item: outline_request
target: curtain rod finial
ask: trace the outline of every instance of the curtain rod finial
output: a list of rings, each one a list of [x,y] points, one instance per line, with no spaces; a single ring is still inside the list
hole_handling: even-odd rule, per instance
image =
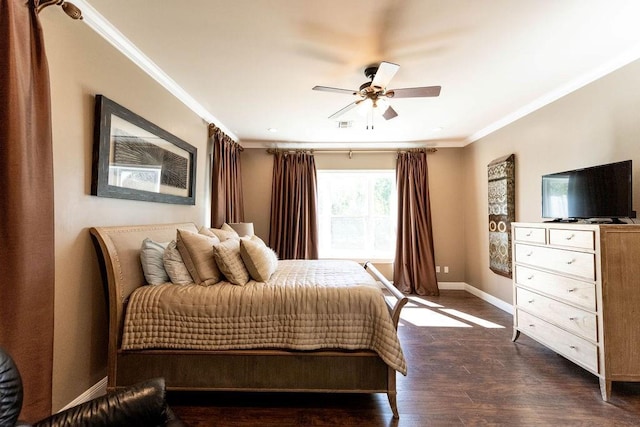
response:
[[[36,12],[39,13],[45,8],[52,5],[57,5],[61,6],[64,12],[70,17],[75,20],[81,20],[83,19],[81,10],[76,6],[73,3],[65,2],[65,0],[46,0],[42,1],[36,2]]]
[[[208,126],[208,134],[209,138],[213,137],[213,136],[215,132],[218,128],[217,127],[214,123],[209,123]]]

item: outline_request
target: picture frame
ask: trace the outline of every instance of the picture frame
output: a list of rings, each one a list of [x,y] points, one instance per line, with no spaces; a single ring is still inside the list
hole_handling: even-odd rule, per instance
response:
[[[197,154],[196,148],[103,95],[98,94],[95,98],[95,113],[93,159],[91,194],[96,196],[155,202],[191,205],[195,205],[195,189]]]

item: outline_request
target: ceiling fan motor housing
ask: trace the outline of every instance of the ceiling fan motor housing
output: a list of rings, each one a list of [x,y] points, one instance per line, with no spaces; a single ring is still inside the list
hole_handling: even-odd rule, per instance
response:
[[[373,80],[378,70],[379,66],[378,64],[374,65],[371,65],[366,68],[365,68],[364,72],[365,76],[371,80]]]

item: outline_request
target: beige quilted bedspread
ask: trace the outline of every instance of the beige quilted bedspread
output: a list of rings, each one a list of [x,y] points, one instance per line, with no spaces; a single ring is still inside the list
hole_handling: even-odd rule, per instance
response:
[[[398,338],[381,291],[371,276],[358,263],[347,261],[319,261],[283,260],[269,281],[265,283],[251,281],[243,287],[224,282],[208,287],[194,285],[154,285],[139,287],[131,296],[126,313],[122,349],[129,350],[157,348],[213,350],[275,348],[296,350],[345,349],[351,350],[366,349],[375,351],[390,367],[406,375],[406,364]]]

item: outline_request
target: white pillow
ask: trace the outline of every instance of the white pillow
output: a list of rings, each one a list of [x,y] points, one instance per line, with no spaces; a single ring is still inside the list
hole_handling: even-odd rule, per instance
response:
[[[175,239],[168,244],[163,256],[164,267],[172,283],[181,285],[182,284],[189,284],[194,282],[183,260],[177,247]]]
[[[162,243],[156,242],[148,238],[145,238],[142,244],[140,255],[141,263],[145,278],[148,284],[152,285],[166,283],[170,281],[170,279],[164,267],[163,256],[166,248],[169,242]]]
[[[258,237],[254,235],[249,238],[240,238],[240,254],[245,266],[253,280],[261,282],[266,282],[276,270],[278,262],[277,254],[270,248]]]

